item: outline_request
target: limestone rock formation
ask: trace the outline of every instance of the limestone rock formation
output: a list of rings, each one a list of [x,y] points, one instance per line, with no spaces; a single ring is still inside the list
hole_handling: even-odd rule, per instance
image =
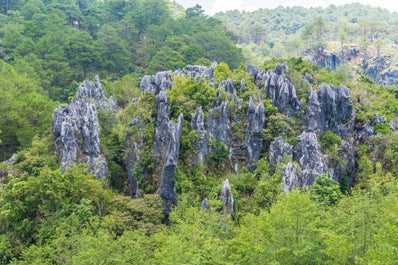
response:
[[[277,164],[283,162],[284,158],[285,155],[290,156],[292,156],[293,152],[293,145],[290,144],[285,142],[282,138],[283,137],[276,137],[271,143],[269,149],[269,159],[270,171],[272,175],[275,171],[275,168]]]
[[[208,125],[208,129],[209,137],[213,137],[217,142],[227,143],[230,135],[230,122],[228,110],[228,102],[222,102],[220,106],[214,108],[209,111],[208,119],[207,123]]]
[[[194,114],[191,121],[191,129],[197,131],[199,137],[195,147],[196,153],[193,163],[195,165],[199,163],[205,164],[205,158],[208,153],[208,133],[206,129],[205,130],[204,114],[201,107],[199,107]]]
[[[229,183],[228,179],[226,179],[223,183],[223,187],[221,191],[221,197],[223,205],[222,213],[229,213],[233,214],[234,212],[234,201],[232,191],[232,189]]]
[[[171,210],[172,205],[176,204],[176,194],[174,182],[174,179],[176,172],[179,154],[181,130],[183,118],[181,113],[178,118],[178,122],[176,124],[169,120],[168,129],[168,133],[169,133],[167,149],[164,159],[161,182],[159,190],[159,194],[162,199],[163,214],[167,217]]]
[[[82,82],[72,102],[64,108],[60,107],[54,110],[52,117],[52,128],[55,144],[55,152],[59,155],[61,163],[61,168],[63,172],[70,165],[76,162],[83,162],[89,165],[89,170],[99,178],[105,178],[108,174],[107,162],[100,149],[100,129],[98,119],[98,109],[111,110],[115,110],[117,107],[114,99],[106,99],[103,92],[98,76],[96,76],[94,84],[86,80]]]
[[[251,96],[247,108],[247,112],[246,117],[248,121],[247,134],[248,132],[247,146],[249,157],[250,162],[253,166],[259,159],[262,148],[262,143],[261,132],[263,128],[264,124],[265,114],[264,110],[264,106],[262,102],[258,103],[256,107]]]
[[[217,64],[217,62],[213,62],[211,66],[210,67],[195,65],[189,65],[184,68],[178,70],[174,72],[175,75],[180,76],[190,77],[194,78],[195,81],[197,81],[201,78],[205,79],[209,82],[214,82],[213,72]]]
[[[328,173],[328,161],[327,157],[321,152],[319,143],[318,142],[316,134],[313,132],[303,132],[298,138],[298,144],[294,146],[293,151],[293,161],[296,161],[300,166],[302,173],[302,185],[312,185],[314,182],[317,175]]]
[[[290,162],[282,168],[282,190],[285,191],[291,191],[295,189],[296,188],[303,187],[304,185],[303,175],[300,167],[295,163]]]
[[[293,84],[286,78],[285,73],[287,70],[287,65],[278,63],[274,70],[270,70],[266,72],[262,71],[258,73],[255,80],[257,84],[261,86],[264,85],[264,91],[269,99],[271,99],[273,106],[277,107],[280,113],[284,114],[290,117],[296,117],[297,114],[300,108],[300,103],[298,99],[296,94],[296,90]]]
[[[157,118],[155,126],[154,152],[155,156],[163,155],[167,146],[169,138],[169,126],[170,114],[168,108],[168,100],[167,95],[165,91],[160,91],[158,95],[157,93],[156,100],[157,114]],[[158,163],[161,161],[157,161]]]
[[[171,80],[171,71],[161,71],[163,72],[159,72],[155,75],[149,76],[150,75],[145,75],[141,81],[140,84],[140,89],[144,91],[148,91],[153,93],[155,95],[160,94],[158,93],[167,89],[170,89],[172,85]]]
[[[306,130],[323,132],[329,130],[330,130],[337,134],[341,137],[345,137],[352,134],[354,125],[355,116],[353,110],[353,106],[350,97],[350,92],[348,88],[342,85],[338,87],[324,83],[317,91],[311,91],[308,101],[308,106],[306,111],[302,117],[302,123]]]

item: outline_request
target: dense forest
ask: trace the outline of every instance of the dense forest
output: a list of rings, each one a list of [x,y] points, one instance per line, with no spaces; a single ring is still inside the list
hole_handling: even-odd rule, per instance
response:
[[[381,85],[347,65],[335,70],[319,66],[303,59],[298,52],[256,55],[255,65],[248,64],[247,45],[281,45],[287,49],[290,36],[307,28],[309,35],[318,33],[314,27],[321,11],[325,22],[332,23],[325,14],[337,14],[349,18],[337,20],[348,27],[362,22],[351,20],[353,15],[380,23],[378,32],[392,32],[394,24],[379,21],[395,21],[392,13],[355,4],[324,9],[280,8],[264,16],[263,9],[252,13],[229,12],[212,17],[206,16],[200,6],[184,9],[172,2],[161,0],[13,0],[0,3],[0,102],[0,247],[0,264],[397,264],[398,256],[398,87]],[[300,20],[273,20],[284,13],[300,15]],[[332,24],[324,38],[331,42],[331,33],[342,27]],[[258,12],[263,24],[250,23]],[[227,15],[236,26],[225,25]]]
[[[369,77],[377,83],[387,85],[398,85],[397,79],[398,71],[397,65],[398,59],[396,38],[398,30],[398,22],[396,14],[384,9],[366,6],[356,3],[339,6],[331,5],[325,8],[281,7],[274,9],[261,9],[251,12],[230,11],[223,13],[216,14],[215,17],[223,21],[224,25],[238,36],[238,46],[242,49],[246,61],[260,64],[264,58],[281,58],[302,56],[313,63],[345,73],[352,71]]]

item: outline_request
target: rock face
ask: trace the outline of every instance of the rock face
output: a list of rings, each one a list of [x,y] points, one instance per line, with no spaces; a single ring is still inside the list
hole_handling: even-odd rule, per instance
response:
[[[296,188],[300,188],[304,186],[312,185],[315,181],[316,177],[321,174],[328,174],[328,159],[326,155],[322,154],[315,132],[303,132],[298,138],[298,143],[294,146],[284,142],[282,138],[278,137],[271,143],[269,155],[271,174],[275,172],[275,167],[278,162],[283,162],[285,155],[292,156],[293,162],[288,162],[282,169],[282,178],[283,190],[290,191]]]
[[[98,76],[96,75],[94,84],[86,80],[82,82],[72,102],[67,106],[63,108],[58,108],[54,110],[52,117],[52,128],[55,144],[55,149],[60,158],[62,173],[70,165],[76,162],[83,162],[89,165],[89,170],[99,178],[106,178],[108,174],[107,162],[100,149],[100,133],[97,110],[99,109],[110,110],[115,110],[117,107],[114,99],[106,99],[100,84]]]
[[[226,179],[223,183],[223,187],[221,191],[221,197],[223,205],[222,213],[229,213],[233,214],[234,212],[234,201],[232,191],[232,189],[229,183],[228,179]]]
[[[206,128],[205,130],[204,114],[201,107],[196,110],[196,111],[192,118],[191,122],[191,126],[192,130],[196,130],[198,134],[198,139],[197,143],[195,147],[196,153],[193,163],[195,165],[199,163],[205,164],[205,158],[208,153],[208,143],[209,139],[208,134]]]
[[[293,149],[293,161],[295,161],[300,165],[302,173],[302,181],[301,181],[303,185],[312,185],[314,182],[317,175],[328,173],[328,161],[327,156],[323,155],[320,148],[316,134],[313,132],[303,132],[298,138],[298,143]]]
[[[156,100],[157,114],[157,118],[155,126],[155,132],[154,147],[155,161],[159,164],[158,158],[156,158],[157,155],[162,155],[167,147],[168,142],[170,133],[169,132],[169,126],[170,114],[168,110],[168,100],[167,95],[165,91],[160,91],[158,95],[157,93]]]
[[[192,77],[196,81],[197,81],[201,78],[205,79],[209,82],[214,82],[213,72],[217,64],[217,62],[213,62],[211,66],[210,67],[195,65],[189,65],[182,69],[177,70],[174,74],[178,76]]]
[[[153,93],[155,95],[159,94],[160,91],[163,91],[167,89],[170,89],[172,84],[171,81],[171,71],[161,71],[163,72],[159,72],[155,75],[150,76],[146,75],[143,78],[140,83],[140,89],[144,91],[148,91]]]
[[[302,123],[306,130],[311,131],[317,131],[322,132],[330,130],[337,134],[341,137],[345,137],[353,133],[355,116],[354,116],[352,103],[350,97],[350,92],[347,87],[343,86],[336,87],[332,85],[328,85],[324,83],[317,91],[312,90],[309,97],[307,110],[302,117]]]
[[[284,158],[285,155],[290,156],[292,156],[293,152],[293,145],[290,144],[285,142],[282,138],[283,137],[277,137],[271,142],[269,150],[269,161],[271,174],[275,173],[275,166],[279,163],[283,162]]]
[[[287,70],[287,65],[278,63],[274,70],[270,70],[266,72],[262,71],[257,74],[256,79],[256,83],[260,85],[264,84],[264,91],[267,97],[272,100],[273,106],[277,107],[280,113],[284,114],[290,117],[296,117],[298,112],[300,108],[300,103],[296,95],[296,91],[294,85],[286,78],[285,73]]]
[[[179,153],[180,141],[181,130],[183,118],[181,113],[176,124],[174,122],[170,121],[168,125],[169,129],[168,130],[169,135],[169,139],[163,167],[161,183],[159,189],[159,193],[162,199],[163,212],[167,218],[171,210],[172,205],[176,204],[176,195],[174,183],[174,179],[176,172]]]
[[[264,106],[262,102],[258,103],[257,106],[254,103],[251,96],[247,108],[247,112],[246,116],[248,121],[247,134],[248,132],[247,146],[250,162],[253,166],[259,159],[262,148],[262,143],[261,132],[263,128],[264,124],[265,113],[264,110]]]
[[[220,106],[214,108],[209,111],[208,120],[207,122],[208,126],[208,130],[209,136],[214,138],[217,142],[227,143],[230,135],[230,122],[228,110],[228,102],[222,102]]]

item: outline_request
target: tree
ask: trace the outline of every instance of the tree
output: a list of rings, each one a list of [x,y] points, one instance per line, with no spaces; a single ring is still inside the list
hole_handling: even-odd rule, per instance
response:
[[[103,25],[98,34],[98,38],[96,44],[98,48],[100,59],[99,61],[100,65],[106,69],[108,74],[126,71],[128,67],[130,60],[130,56],[125,42],[119,35],[116,29],[109,25]]]

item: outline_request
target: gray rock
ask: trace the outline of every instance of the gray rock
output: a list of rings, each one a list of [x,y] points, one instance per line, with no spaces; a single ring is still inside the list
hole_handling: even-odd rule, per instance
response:
[[[391,120],[390,123],[390,127],[391,131],[395,132],[397,127],[397,125],[395,121],[393,120]]]
[[[166,90],[171,89],[172,84],[171,81],[171,71],[161,71],[163,72],[159,72],[154,75],[150,76],[146,75],[144,76],[140,83],[140,88],[141,90],[150,92],[154,94],[155,95],[157,95],[162,91]]]
[[[98,76],[96,76],[94,83],[85,80],[79,87],[74,99],[69,105],[64,108],[58,108],[54,110],[52,117],[52,128],[55,144],[55,152],[59,155],[61,163],[61,169],[63,173],[67,167],[77,161],[81,161],[89,165],[89,170],[99,178],[104,178],[108,176],[108,168],[106,160],[100,149],[100,130],[97,112],[97,108],[109,111],[118,109],[114,100],[105,98]]]
[[[156,96],[157,118],[155,126],[154,147],[154,152],[156,164],[158,165],[162,162],[158,160],[165,152],[166,148],[168,144],[169,136],[169,124],[170,114],[168,110],[168,102],[167,93],[164,91],[160,91],[158,95]]]
[[[252,75],[254,79],[255,79],[259,71],[258,66],[250,64],[249,63],[246,67],[246,72],[247,72],[251,75]]]
[[[164,163],[162,172],[162,176],[159,190],[159,194],[162,198],[162,202],[163,212],[166,217],[167,218],[171,210],[171,207],[177,203],[175,187],[174,183],[174,179],[176,172],[179,154],[180,140],[181,130],[183,118],[181,113],[178,118],[178,122],[176,124],[170,120],[168,127],[168,133],[169,133],[167,149],[164,159]]]
[[[129,149],[127,161],[126,166],[127,164],[127,173],[129,189],[129,195],[133,198],[137,198],[141,197],[141,195],[139,191],[139,186],[135,175],[134,174],[134,168],[135,166],[139,166],[140,159],[139,154],[139,147],[137,143],[133,142]]]
[[[223,183],[223,187],[221,191],[221,197],[223,205],[222,213],[228,213],[233,214],[234,212],[234,201],[232,191],[232,189],[229,183],[228,179],[226,179]]]
[[[290,144],[285,142],[282,138],[283,137],[276,137],[271,143],[269,149],[269,162],[271,174],[275,173],[276,166],[278,163],[282,163],[285,155],[292,156],[293,152],[293,145]]]
[[[298,138],[298,143],[293,149],[293,161],[296,161],[300,166],[302,173],[302,185],[308,186],[313,184],[317,175],[328,173],[328,161],[327,157],[321,153],[320,146],[318,142],[316,134],[313,132],[303,132]]]
[[[308,101],[308,106],[306,111],[302,117],[302,123],[306,130],[323,132],[329,130],[330,130],[337,134],[343,138],[352,134],[354,127],[355,116],[353,110],[353,106],[350,97],[350,92],[348,88],[344,86],[335,87],[335,86],[323,83],[318,91],[311,91]]]
[[[263,74],[261,78],[264,82],[264,90],[268,98],[272,100],[273,106],[277,107],[280,113],[284,114],[290,117],[296,117],[298,112],[300,108],[300,103],[296,95],[296,91],[294,85],[285,77],[285,73],[287,69],[287,65],[278,63],[274,70],[270,70]],[[260,72],[257,76],[259,77]]]
[[[204,198],[201,203],[200,209],[201,211],[205,211],[209,210],[210,207],[209,206],[208,199],[206,198]]]
[[[192,130],[196,130],[198,132],[199,136],[198,140],[195,147],[196,153],[195,158],[194,156],[193,164],[195,165],[199,163],[206,164],[205,158],[208,153],[208,144],[209,138],[207,130],[205,128],[204,118],[204,114],[201,107],[199,107],[196,111],[192,118],[191,123]]]
[[[262,102],[258,103],[256,107],[251,96],[247,108],[247,112],[246,117],[248,121],[247,134],[248,132],[247,143],[248,153],[251,166],[253,166],[259,159],[262,148],[262,143],[261,132],[263,128],[265,115],[264,110],[264,106]]]
[[[289,162],[288,164],[283,167],[282,174],[282,190],[285,191],[291,191],[297,188],[300,188],[304,186],[303,183],[303,179],[302,172],[300,167],[298,167],[296,163]]]
[[[209,82],[214,82],[213,72],[217,64],[217,62],[213,62],[211,66],[210,67],[195,65],[189,65],[184,68],[178,70],[173,73],[177,76],[191,77],[194,78],[195,81],[197,81],[201,78],[205,79]]]
[[[226,144],[228,141],[230,134],[230,122],[229,117],[228,102],[224,102],[219,106],[210,110],[209,112],[207,124],[208,129],[209,137],[213,137],[217,142],[222,142]]]

